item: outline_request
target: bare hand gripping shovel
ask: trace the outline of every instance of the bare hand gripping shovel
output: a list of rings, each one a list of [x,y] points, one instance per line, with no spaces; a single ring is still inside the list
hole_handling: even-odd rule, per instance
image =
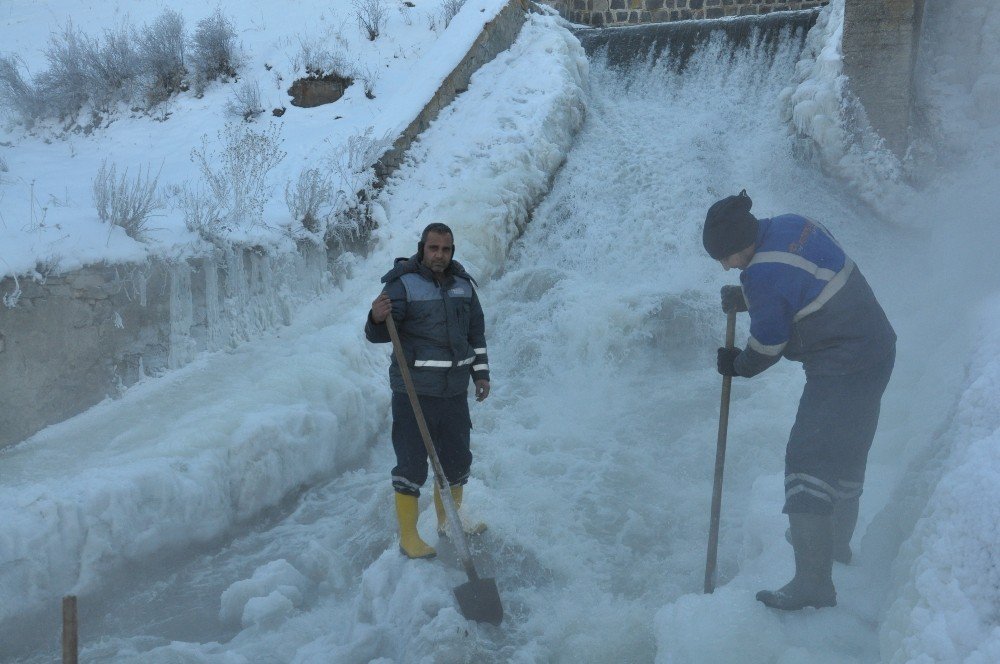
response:
[[[469,620],[499,625],[503,617],[503,610],[495,580],[491,578],[480,578],[475,568],[468,546],[455,503],[432,441],[412,380],[393,317],[390,313],[386,320],[394,351],[426,450],[430,459],[447,518],[447,530],[455,546],[469,580],[453,589],[462,615]]]
[[[720,520],[723,478],[727,438],[729,409],[732,378],[724,375],[722,386],[718,432],[714,482],[711,508],[710,529],[704,583],[704,593],[709,594],[714,592],[716,577],[716,565]],[[735,329],[736,313],[735,309],[727,312],[727,324],[725,344],[727,348],[733,348],[735,340]]]

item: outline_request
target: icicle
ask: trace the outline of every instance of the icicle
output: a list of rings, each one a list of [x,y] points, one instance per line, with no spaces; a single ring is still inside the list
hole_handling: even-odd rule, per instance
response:
[[[170,273],[170,320],[168,368],[178,368],[190,362],[194,358],[195,344],[191,334],[191,329],[193,322],[193,312],[190,271],[190,267],[187,263],[182,261],[171,266]]]

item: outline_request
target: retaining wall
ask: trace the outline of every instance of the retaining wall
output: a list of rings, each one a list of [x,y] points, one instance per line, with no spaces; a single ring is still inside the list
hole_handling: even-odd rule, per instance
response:
[[[377,172],[380,178],[385,178],[400,165],[407,149],[418,136],[456,96],[467,89],[472,76],[480,67],[493,59],[513,43],[525,21],[525,17],[529,7],[528,0],[510,0],[497,16],[485,25],[481,33],[459,65],[446,77],[430,101],[402,133],[390,149],[379,161]]]

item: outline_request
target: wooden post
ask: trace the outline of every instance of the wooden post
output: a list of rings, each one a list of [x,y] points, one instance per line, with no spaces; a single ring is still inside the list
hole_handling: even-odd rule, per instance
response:
[[[69,595],[62,598],[62,617],[63,621],[62,642],[62,660],[63,664],[78,664],[78,636],[77,605],[77,596]]]

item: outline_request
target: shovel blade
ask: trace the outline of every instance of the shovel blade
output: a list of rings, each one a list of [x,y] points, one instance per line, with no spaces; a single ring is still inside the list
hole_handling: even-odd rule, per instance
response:
[[[454,591],[461,613],[466,619],[478,622],[490,623],[494,625],[499,625],[503,617],[503,609],[495,580],[491,578],[473,580],[456,587]]]

